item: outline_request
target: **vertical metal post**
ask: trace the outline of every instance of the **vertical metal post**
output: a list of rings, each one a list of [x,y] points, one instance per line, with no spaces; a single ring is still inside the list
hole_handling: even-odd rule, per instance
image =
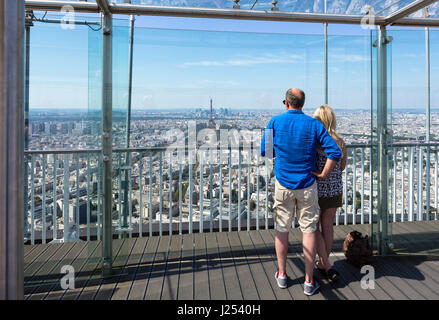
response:
[[[189,149],[188,153],[189,155],[189,167],[188,171],[189,179],[189,233],[193,233],[193,150]]]
[[[31,20],[26,19],[25,26],[25,80],[24,103],[24,123],[25,127],[24,138],[24,150],[28,150],[29,138],[29,95],[30,73],[30,27],[34,25]],[[24,171],[24,196],[25,200],[24,215],[24,237],[27,238],[28,236],[28,174],[29,176],[28,168],[28,164],[26,160]]]
[[[393,222],[397,222],[396,215],[397,195],[397,149],[395,148],[393,148],[393,180],[392,199],[392,208],[393,218]]]
[[[324,63],[325,85],[325,104],[329,104],[329,92],[328,85],[329,87],[328,78],[328,35],[327,33],[328,25],[327,23],[323,23],[324,31],[324,56],[325,54]],[[328,12],[327,11],[327,0],[325,0],[324,3],[324,13]]]
[[[138,168],[139,170],[139,218],[139,237],[142,237],[143,235],[143,186],[143,153],[140,153],[139,156]]]
[[[373,156],[373,148],[371,147],[369,151],[369,177],[370,175],[369,184],[369,193],[370,191],[369,198],[369,224],[371,224],[372,226],[373,220],[372,222],[373,212],[373,182],[374,178],[373,171],[373,162],[372,164]]]
[[[149,220],[149,226],[148,224],[149,230],[149,235],[151,238],[152,234],[152,227],[153,221],[152,216],[153,212],[152,195],[153,190],[152,189],[152,170],[153,162],[152,164],[153,159],[152,156],[152,152],[150,152],[149,157],[149,214],[148,212],[149,217],[148,222]]]
[[[348,171],[347,158],[346,161],[346,166],[344,174],[345,179],[344,180],[344,219],[344,224],[347,225],[348,223],[348,209],[347,211],[348,205],[348,200],[347,193],[348,187],[347,189],[348,181]]]
[[[222,182],[223,176],[223,165],[222,167],[223,161],[223,157],[222,159],[223,153],[223,148],[220,148],[219,155],[219,201],[219,232],[222,232],[222,224],[223,204],[222,200],[223,194],[223,180]]]
[[[437,220],[438,216],[438,176],[438,151],[436,148],[434,157],[435,159],[435,183],[434,187],[435,193],[434,191],[435,214],[435,220]]]
[[[209,197],[210,203],[209,207],[210,211],[209,224],[209,231],[212,232],[213,230],[213,172],[213,168],[212,161],[213,163],[212,152],[212,147],[210,147],[209,150],[210,155],[209,160]]]
[[[418,160],[417,158],[418,164],[418,176],[417,180],[418,188],[417,211],[418,209],[417,218],[418,222],[423,220],[423,149],[421,146],[418,151]]]
[[[259,206],[260,192],[260,182],[259,184],[260,179],[259,154],[258,152],[256,155],[256,160],[257,178],[256,182],[257,184],[257,192],[256,211],[256,230],[259,230],[259,214],[260,210]]]
[[[41,232],[42,239],[42,243],[45,244],[46,242],[46,229],[47,231],[46,222],[46,171],[47,155],[43,154],[41,161],[42,173],[42,195],[41,200],[42,198],[41,209],[41,222],[42,234]]]
[[[2,187],[0,193],[0,300],[11,299],[23,299],[23,247],[24,195],[23,191],[24,187],[24,118],[23,114],[24,92],[24,12],[25,8],[23,0],[8,0],[0,2],[0,126],[1,130],[0,137],[0,179]]]
[[[65,153],[67,154],[64,154],[63,163],[63,226],[64,224],[63,237],[65,242],[69,241],[70,237],[69,238],[70,225],[69,202],[69,154]]]
[[[427,26],[425,29],[425,41],[426,63],[426,142],[429,143],[430,141],[430,131],[431,113],[430,109],[431,105],[430,82],[430,44],[429,29]],[[431,198],[430,189],[430,163],[431,157],[430,146],[428,146],[427,150],[426,173],[426,220],[430,220],[430,196]],[[429,16],[428,12],[428,8],[424,8],[424,16],[427,17]]]
[[[386,26],[378,26],[378,41],[377,45],[378,49],[377,60],[377,99],[378,103],[377,108],[377,122],[378,144],[378,219],[378,250],[379,254],[387,254],[388,225],[388,177],[387,162],[388,154],[387,137],[388,133],[387,126],[387,104],[388,98],[387,69],[387,46],[388,42],[386,34]]]
[[[238,206],[237,204],[238,212],[238,231],[241,231],[241,164],[242,160],[241,155],[241,150],[238,143],[238,191]]]
[[[57,184],[57,176],[56,178],[57,172],[57,155],[55,154],[52,156],[54,157],[53,166],[53,213],[52,217],[53,225],[53,240],[58,239],[57,232],[57,206],[56,202],[57,198],[57,194],[56,190]],[[25,203],[26,207],[27,205],[27,200]]]
[[[228,205],[229,211],[228,230],[229,232],[232,231],[231,217],[232,213],[232,150],[230,147],[229,152],[228,160],[229,174],[229,201]]]
[[[133,62],[133,53],[134,33],[134,29],[135,17],[132,15],[130,15],[130,27],[129,36],[130,40],[129,45],[129,64],[128,87],[128,98],[126,124],[126,147],[129,148],[130,144],[130,130],[131,116],[132,94],[132,84]]]
[[[353,148],[353,172],[352,193],[352,224],[356,225],[356,216],[357,208],[356,203],[357,201],[356,196],[357,198],[356,191],[357,193],[356,186],[356,165],[357,159],[356,161],[357,149],[355,148]]]
[[[361,177],[362,175],[361,182],[361,218],[360,223],[363,224],[364,224],[364,184],[365,186],[364,169],[364,148],[361,148]]]
[[[78,239],[79,237],[80,215],[80,202],[79,183],[80,165],[79,167],[80,160],[80,156],[78,153],[76,156],[76,183],[75,181],[76,189],[76,210],[75,215],[76,213],[75,221],[77,225],[78,235]],[[89,232],[90,228],[89,223],[87,227],[87,232],[89,236],[90,230]],[[89,242],[89,237],[88,240]]]
[[[163,170],[162,151],[159,151],[159,215],[160,213],[159,222],[159,235],[162,236],[163,229],[162,225],[163,215],[162,216],[163,210]]]
[[[404,166],[405,160],[404,146],[401,149],[401,222],[405,221],[404,220],[404,213],[405,209],[404,198],[404,183],[405,177],[404,178],[405,169],[404,171],[405,164]]]
[[[128,92],[127,110],[126,123],[126,148],[130,148],[130,134],[131,116],[132,94],[132,81],[133,59],[133,45],[134,29],[134,25],[135,19],[133,15],[130,15],[130,27],[129,36],[130,40],[129,45],[129,57]],[[124,180],[125,178],[123,193],[124,191],[123,222],[123,228],[128,229],[128,224],[127,220],[129,208],[128,189],[129,174],[128,170],[130,153],[127,151],[125,161]],[[123,232],[124,238],[126,235],[126,231]]]
[[[200,211],[199,220],[199,232],[203,234],[204,228],[204,168],[203,164],[204,160],[203,158],[204,153],[204,149],[203,149],[201,150],[200,151],[200,187],[199,192],[200,198],[199,213]]]
[[[413,200],[414,194],[414,190],[413,186],[414,182],[414,149],[413,147],[409,147],[409,155],[408,162],[409,160],[408,168],[409,172],[408,183],[408,189],[409,187],[408,194],[408,221],[413,221],[413,214],[414,204]]]
[[[102,136],[103,174],[102,184],[103,194],[103,226],[102,259],[103,257],[102,273],[103,277],[109,277],[112,273],[112,264],[113,260],[112,253],[112,14],[104,14],[102,28],[103,35],[102,52],[102,126],[103,133]]]
[[[172,156],[173,151],[170,151],[169,156],[169,208],[168,215],[169,225],[168,223],[169,230],[169,235],[172,235],[173,231],[172,224],[173,210],[172,205],[173,207],[173,180],[172,161],[173,161]]]
[[[101,189],[102,179],[102,174],[101,170],[102,166],[102,154],[98,154],[98,162],[97,166],[98,170],[97,187],[98,196],[97,197],[98,204],[97,209],[98,212],[97,217],[97,240],[100,241],[101,239],[102,216],[101,197],[102,193]]]
[[[181,236],[182,232],[182,218],[183,220],[182,211],[182,202],[183,198],[182,193],[183,195],[182,180],[182,173],[183,169],[182,164],[183,159],[182,158],[182,152],[179,151],[178,153],[178,157],[179,161],[178,160],[179,166],[179,185],[178,183],[179,189],[179,193],[178,191],[179,197],[178,201],[179,203],[178,207],[179,209],[179,233]]]
[[[35,245],[35,230],[34,226],[35,222],[35,184],[34,180],[35,164],[35,155],[32,155],[31,158],[31,224],[30,228],[31,228],[30,232],[31,240],[31,245]]]

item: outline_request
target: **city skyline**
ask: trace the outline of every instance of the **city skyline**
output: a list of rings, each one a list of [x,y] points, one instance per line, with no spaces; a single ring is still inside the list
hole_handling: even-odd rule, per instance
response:
[[[197,25],[194,19],[176,19],[185,29],[169,29],[170,19],[156,17],[149,24],[139,16],[134,35],[134,55],[132,109],[154,110],[177,108],[193,108],[207,105],[210,97],[219,105],[236,109],[274,110],[280,107],[286,90],[292,86],[301,88],[307,93],[306,108],[316,107],[324,103],[324,46],[322,26],[318,24],[276,23],[253,24],[245,29],[237,22],[225,29],[225,22],[207,22]],[[58,25],[36,23],[39,27],[31,29],[30,104],[30,108],[84,108],[94,109],[99,108],[99,34],[86,26],[76,26],[74,30],[64,30]],[[340,34],[336,26],[330,25],[328,41],[329,45],[329,104],[335,109],[370,109],[370,72],[371,68],[369,31],[350,26],[344,36]],[[390,29],[388,34],[393,36],[391,51],[392,59],[392,105],[396,108],[424,109],[426,104],[425,73],[425,31],[421,29],[403,31]],[[115,109],[127,105],[128,61],[128,29],[124,20],[115,25],[115,38],[113,51],[114,67],[113,79],[115,83],[113,105]],[[438,54],[439,32],[433,28],[430,33],[431,51],[431,107],[439,107],[439,90],[434,90],[439,84],[439,64],[435,63]],[[269,33],[261,33],[262,26],[266,26]],[[55,47],[50,40],[54,38],[59,39]],[[289,33],[276,33],[290,27]]]

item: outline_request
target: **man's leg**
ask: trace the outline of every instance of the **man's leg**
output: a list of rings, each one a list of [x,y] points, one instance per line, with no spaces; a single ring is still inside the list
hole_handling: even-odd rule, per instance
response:
[[[281,185],[276,180],[275,193],[274,216],[276,233],[275,240],[275,246],[278,263],[279,272],[278,276],[282,277],[286,276],[286,261],[288,249],[288,236],[295,210],[295,201],[291,191]]]
[[[314,184],[308,188],[297,191],[297,208],[299,224],[303,235],[302,239],[305,264],[305,280],[309,283],[314,283],[313,273],[318,242],[317,244],[317,224],[319,220],[319,216],[320,210],[318,202],[317,185],[315,181]]]
[[[278,262],[279,274],[280,278],[286,276],[286,261],[288,249],[288,237],[289,233],[287,232],[282,232],[276,231],[275,244],[276,253]]]
[[[305,261],[305,280],[312,283],[314,281],[313,276],[314,268],[314,264],[316,253],[316,232],[312,232],[308,233],[303,233],[303,250]]]

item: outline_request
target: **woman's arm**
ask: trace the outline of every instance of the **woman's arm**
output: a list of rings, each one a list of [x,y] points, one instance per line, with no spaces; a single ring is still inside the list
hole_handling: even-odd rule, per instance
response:
[[[344,171],[345,170],[347,157],[346,150],[346,146],[344,142],[342,140],[342,150],[343,156],[341,160],[340,165],[341,171]]]

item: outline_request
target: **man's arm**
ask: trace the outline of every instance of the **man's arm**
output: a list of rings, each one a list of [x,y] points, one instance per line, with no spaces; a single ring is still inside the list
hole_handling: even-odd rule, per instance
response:
[[[261,141],[260,152],[261,156],[269,158],[273,158],[275,157],[273,145],[273,139],[274,135],[273,126],[273,120],[271,119],[266,128],[263,136]]]

